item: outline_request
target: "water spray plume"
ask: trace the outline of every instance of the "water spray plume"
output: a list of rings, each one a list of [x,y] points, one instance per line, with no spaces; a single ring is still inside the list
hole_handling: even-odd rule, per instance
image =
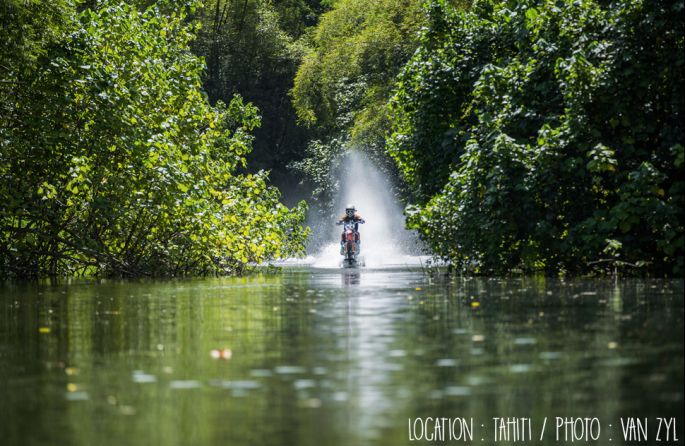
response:
[[[420,265],[420,250],[418,238],[414,232],[405,229],[405,220],[402,210],[393,193],[393,187],[386,175],[362,152],[353,150],[348,152],[343,158],[340,169],[340,191],[336,201],[336,208],[342,216],[347,203],[354,204],[357,210],[367,222],[360,226],[361,242],[361,253],[367,267],[379,267],[395,265]],[[312,267],[338,267],[340,263],[340,230],[332,220],[330,226],[330,243],[313,256]]]

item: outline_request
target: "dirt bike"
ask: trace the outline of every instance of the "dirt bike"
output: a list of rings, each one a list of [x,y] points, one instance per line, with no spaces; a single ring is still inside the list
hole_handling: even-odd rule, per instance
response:
[[[343,267],[352,267],[363,266],[363,259],[359,256],[360,250],[360,236],[357,230],[357,225],[365,222],[362,220],[360,221],[341,221],[336,224],[343,225],[343,230],[341,238],[341,253],[344,257],[342,264]]]

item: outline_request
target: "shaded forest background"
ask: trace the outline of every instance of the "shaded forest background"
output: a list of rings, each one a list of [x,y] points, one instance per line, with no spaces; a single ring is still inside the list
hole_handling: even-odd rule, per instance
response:
[[[321,218],[330,218],[337,185],[336,166],[347,149],[363,150],[395,181],[397,198],[407,205],[407,225],[420,233],[431,252],[459,271],[496,275],[513,271],[571,274],[618,268],[632,274],[683,275],[683,84],[685,7],[683,1],[587,1],[329,0],[217,0],[176,2],[165,0],[50,2],[1,0],[0,87],[0,200],[0,276],[70,275],[78,272],[115,275],[169,275],[240,271],[253,262],[304,252],[306,201]]]

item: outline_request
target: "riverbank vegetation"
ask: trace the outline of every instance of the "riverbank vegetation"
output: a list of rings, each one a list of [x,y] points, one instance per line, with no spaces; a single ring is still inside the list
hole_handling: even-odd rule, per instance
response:
[[[294,161],[291,166],[308,180],[322,216],[329,218],[339,210],[332,210],[339,182],[336,177],[337,167],[343,153],[350,148],[360,148],[384,170],[392,176],[397,176],[397,170],[385,152],[385,137],[391,125],[388,104],[393,91],[396,76],[418,47],[419,30],[426,23],[422,0],[381,0],[370,2],[359,0],[340,0],[335,3],[333,8],[321,16],[318,26],[312,31],[305,55],[295,77],[291,96],[300,123],[310,129],[311,137],[303,160]]]
[[[3,2],[3,71],[0,152],[0,276],[28,277],[85,274],[138,276],[240,272],[248,263],[302,252],[306,231],[301,225],[306,208],[303,203],[290,210],[279,203],[279,192],[267,184],[265,173],[240,173],[253,140],[251,133],[261,123],[257,109],[237,96],[211,106],[202,89],[203,61],[190,52],[189,45],[198,27],[185,16],[194,8],[164,3],[147,8],[111,1],[94,2],[94,7],[66,2]]]
[[[476,1],[471,4],[437,0],[386,6],[385,13],[401,15],[404,20],[384,21],[385,33],[372,28],[377,12],[370,8],[355,8],[352,1],[341,1],[319,24],[312,59],[305,59],[296,78],[293,96],[300,117],[343,143],[354,146],[354,135],[383,135],[360,145],[391,156],[404,187],[408,226],[418,230],[433,252],[458,270],[486,274],[501,274],[511,271],[582,274],[606,265],[625,267],[634,273],[683,274],[683,49],[683,2],[599,1],[569,2],[545,1]],[[407,51],[398,51],[399,45],[383,45],[391,25],[418,32],[403,41]],[[375,76],[372,54],[399,61],[381,70],[391,79]],[[332,27],[328,20],[349,16],[348,6],[356,12],[355,27]],[[365,55],[352,43],[370,27],[370,55]],[[324,178],[326,163],[308,162],[314,178]],[[311,152],[315,159],[330,159],[335,147]],[[425,12],[422,19],[410,20],[417,5]],[[357,102],[349,103],[355,85],[360,85]],[[331,129],[331,122],[352,130]],[[368,81],[379,78],[379,86]]]
[[[582,274],[604,265],[622,265],[639,274],[683,275],[684,20],[683,1],[417,0],[216,0],[175,2],[168,0],[57,0],[51,2],[0,0],[0,277],[33,277],[84,274],[137,276],[242,272],[251,263],[303,253],[308,231],[304,226],[307,205],[294,199],[306,195],[323,216],[333,211],[336,161],[350,148],[363,150],[395,180],[398,198],[406,204],[407,225],[417,230],[432,253],[459,271],[496,275],[513,271]],[[279,187],[293,206],[284,206]]]
[[[439,0],[428,3],[429,24],[421,36],[421,46],[399,75],[392,103],[392,131],[387,148],[411,189],[412,206],[408,208],[408,225],[418,229],[434,251],[460,268],[472,267],[483,273],[502,273],[511,269],[580,272],[587,271],[593,262],[619,261],[660,274],[683,274],[683,147],[684,87],[683,2],[621,0],[606,2],[519,1],[515,2],[478,1],[467,11],[460,11]]]

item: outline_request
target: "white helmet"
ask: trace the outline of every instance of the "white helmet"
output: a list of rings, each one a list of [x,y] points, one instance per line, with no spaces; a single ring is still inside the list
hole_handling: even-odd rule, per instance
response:
[[[346,216],[349,218],[351,218],[355,216],[356,210],[355,206],[352,204],[347,204],[345,211]]]

